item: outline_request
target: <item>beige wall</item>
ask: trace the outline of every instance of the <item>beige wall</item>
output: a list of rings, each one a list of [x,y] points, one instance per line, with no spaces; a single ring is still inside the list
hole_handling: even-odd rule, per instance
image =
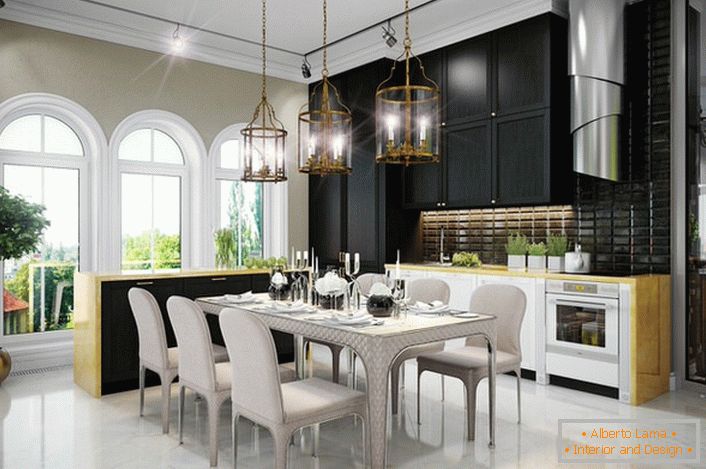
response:
[[[223,67],[177,57],[166,56],[143,50],[11,22],[0,20],[0,101],[26,92],[43,92],[56,94],[75,101],[92,113],[109,139],[116,126],[128,115],[144,109],[159,109],[176,113],[191,123],[201,135],[207,149],[216,135],[229,124],[248,122],[260,97],[260,76]],[[289,132],[288,146],[289,244],[304,249],[308,244],[308,179],[296,172],[296,118],[299,107],[307,100],[306,85],[274,78],[268,80],[269,98]]]

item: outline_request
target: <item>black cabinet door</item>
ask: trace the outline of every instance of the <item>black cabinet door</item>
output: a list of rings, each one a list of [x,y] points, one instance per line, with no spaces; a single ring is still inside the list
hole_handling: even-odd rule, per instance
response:
[[[550,15],[543,15],[538,17],[509,26],[493,33],[494,45],[495,102],[492,107],[498,116],[510,113],[542,108],[549,106],[551,50],[550,45]]]
[[[170,296],[181,294],[182,288],[182,279],[158,279],[156,280],[104,282],[101,287],[101,364],[102,395],[137,388],[139,369],[139,348],[137,328],[128,300],[128,290],[133,287],[144,288],[154,295],[160,307],[165,324],[168,346],[176,346],[175,337],[167,315],[166,301]],[[149,374],[148,385],[157,384],[156,375]]]
[[[184,290],[183,295],[188,298],[195,299],[199,297],[218,296],[228,294],[239,294],[252,290],[252,280],[250,275],[223,275],[221,276],[194,277],[184,278]],[[225,345],[218,320],[218,316],[207,313],[206,318],[211,334],[212,342],[219,345]]]
[[[478,122],[445,128],[445,159],[446,181],[446,208],[464,208],[488,206],[491,202],[492,181],[491,124],[490,119]]]
[[[406,167],[403,171],[404,178],[403,197],[404,208],[411,208],[430,209],[439,208],[440,204],[443,200],[443,167],[442,163],[429,163]]]
[[[339,252],[345,249],[345,202],[344,191],[346,187],[345,176],[333,175],[326,176],[309,176],[309,223],[310,243],[315,247],[316,253],[320,260],[321,267],[331,264],[337,264]]]
[[[445,94],[446,108],[446,115],[445,119],[448,125],[480,119],[486,119],[490,116],[491,104],[490,43],[490,35],[484,35],[448,47],[446,51],[446,80],[445,85],[442,89]]]
[[[493,120],[493,141],[495,178],[496,186],[494,191],[497,205],[515,205],[551,203],[549,139],[549,109],[531,112],[516,114]]]

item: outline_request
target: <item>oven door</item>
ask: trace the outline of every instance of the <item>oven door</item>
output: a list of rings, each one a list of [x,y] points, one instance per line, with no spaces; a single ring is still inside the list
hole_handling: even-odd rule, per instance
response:
[[[618,352],[619,322],[618,318],[619,304],[618,299],[575,296],[576,295],[547,294],[546,299],[547,329],[546,334],[548,350],[552,349],[558,353],[561,349],[587,355],[595,354],[617,356]]]

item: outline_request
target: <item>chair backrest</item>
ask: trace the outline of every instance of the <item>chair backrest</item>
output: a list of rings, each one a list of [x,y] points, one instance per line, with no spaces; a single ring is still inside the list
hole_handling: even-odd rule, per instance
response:
[[[168,367],[166,332],[164,322],[161,311],[157,302],[153,295],[145,289],[133,287],[128,292],[128,297],[130,305],[138,330],[139,352],[139,356],[141,360],[150,364],[164,368]]]
[[[526,306],[526,294],[519,288],[513,285],[488,284],[477,287],[473,292],[470,303],[470,312],[491,314],[497,317],[497,350],[512,354],[521,357],[520,332]],[[467,345],[478,345],[478,338],[470,337],[467,341]]]
[[[284,414],[276,348],[271,333],[265,324],[253,314],[239,309],[226,308],[219,314],[219,322],[230,360],[232,372],[232,400],[233,406],[253,412],[271,421],[279,423],[284,422]]]
[[[210,390],[215,390],[216,386],[214,358],[210,334],[204,312],[192,300],[178,296],[171,296],[167,302],[167,308],[170,320],[177,340],[179,363],[178,370],[180,379],[187,383],[195,384]]]
[[[386,284],[387,277],[383,274],[373,273],[366,273],[359,276],[357,280],[361,293],[366,296],[368,295],[371,287],[376,283],[381,283]]]
[[[413,302],[419,302],[430,303],[433,301],[440,301],[445,304],[449,304],[450,292],[450,287],[445,281],[433,278],[422,278],[418,279],[410,280],[408,287],[410,300]]]

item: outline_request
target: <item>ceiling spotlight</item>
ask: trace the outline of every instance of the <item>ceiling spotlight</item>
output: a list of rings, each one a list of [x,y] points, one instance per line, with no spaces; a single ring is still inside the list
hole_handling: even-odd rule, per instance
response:
[[[395,46],[398,40],[395,38],[396,30],[392,27],[390,19],[388,20],[387,27],[382,26],[383,32],[382,36],[387,46],[391,48]]]
[[[304,56],[303,62],[301,66],[301,68],[302,76],[306,79],[310,78],[312,74],[311,73],[311,65],[308,61],[306,56]]]
[[[180,32],[180,24],[177,24],[172,36],[172,47],[175,52],[179,52],[183,50],[185,46],[185,40],[181,37]]]

